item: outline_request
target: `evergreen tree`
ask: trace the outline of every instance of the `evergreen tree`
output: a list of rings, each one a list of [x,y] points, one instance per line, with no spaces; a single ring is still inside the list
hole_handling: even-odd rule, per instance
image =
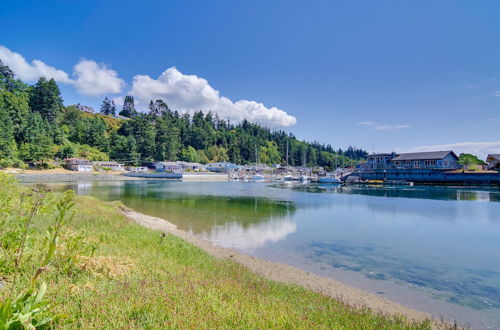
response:
[[[63,109],[63,102],[59,88],[54,79],[47,80],[45,77],[41,77],[31,90],[29,101],[29,103],[31,110],[39,113],[42,117],[50,122],[54,122]]]
[[[138,112],[136,111],[135,106],[134,97],[132,96],[126,96],[124,102],[122,111],[120,111],[119,115],[130,118],[137,116]]]
[[[111,100],[107,97],[106,96],[101,105],[101,108],[100,113],[104,115],[115,115],[116,113],[116,107],[114,103],[115,102]]]
[[[15,79],[15,75],[13,71],[6,64],[5,66],[1,60],[0,61],[0,89],[5,89],[11,92],[14,90],[16,84]]]
[[[17,157],[17,146],[14,137],[14,133],[11,121],[8,113],[0,108],[0,159],[11,159]]]

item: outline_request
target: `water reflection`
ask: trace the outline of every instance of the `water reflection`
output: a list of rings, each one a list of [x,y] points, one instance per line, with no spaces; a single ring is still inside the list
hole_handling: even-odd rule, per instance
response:
[[[213,227],[209,230],[205,232],[200,236],[224,247],[232,248],[248,252],[264,246],[271,243],[275,243],[286,238],[290,234],[296,232],[297,228],[297,224],[289,219],[282,219],[270,218],[268,222],[263,222],[244,227],[237,222],[231,222],[224,225],[220,225]]]
[[[408,290],[429,293],[443,301],[472,310],[486,309],[496,315],[496,324],[500,325],[500,219],[500,189],[487,187],[381,186],[346,186],[327,184],[282,184],[227,182],[201,182],[129,181],[125,182],[82,183],[52,186],[59,190],[74,189],[80,194],[89,194],[104,200],[121,200],[125,205],[143,213],[167,219],[182,229],[223,246],[237,249],[263,257],[273,254],[273,260],[299,266],[296,260],[305,260],[304,264],[324,265],[333,269],[389,285],[404,285]],[[440,314],[447,311],[426,310]]]
[[[437,186],[394,186],[372,185],[356,185],[320,184],[286,186],[277,184],[272,187],[287,189],[293,189],[297,191],[313,193],[323,193],[328,192],[332,193],[351,194],[382,197],[399,198],[431,199],[434,200],[460,200],[469,201],[500,202],[500,187],[459,187]]]

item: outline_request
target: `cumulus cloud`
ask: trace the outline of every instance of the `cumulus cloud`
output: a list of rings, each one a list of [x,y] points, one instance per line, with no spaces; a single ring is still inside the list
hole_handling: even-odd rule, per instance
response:
[[[148,104],[150,100],[163,99],[172,108],[183,112],[200,110],[205,111],[211,111],[217,114],[223,118],[227,118],[234,121],[240,121],[246,118],[250,121],[255,122],[271,127],[287,127],[296,124],[296,118],[288,114],[284,111],[275,107],[268,108],[261,103],[255,101],[243,100],[234,102],[228,98],[220,95],[219,91],[210,86],[207,80],[195,75],[185,75],[173,66],[163,72],[156,80],[147,75],[136,75],[133,79],[132,90],[128,93],[133,95],[140,104],[144,105]]]
[[[73,75],[76,79],[71,79],[69,75],[64,71],[48,65],[39,60],[34,60],[30,63],[20,54],[0,45],[0,60],[11,68],[19,79],[28,82],[34,82],[40,77],[52,78],[58,82],[74,85],[77,91],[84,95],[95,97],[107,94],[113,94],[120,93],[125,84],[123,80],[119,78],[117,73],[103,64],[99,64],[91,60],[82,60],[75,65]]]
[[[245,119],[273,128],[293,126],[296,122],[296,118],[276,107],[267,107],[263,104],[252,100],[240,100],[234,102],[230,99],[220,95],[219,91],[210,86],[207,80],[197,76],[184,74],[172,66],[163,72],[157,80],[147,75],[136,75],[133,79],[132,89],[128,92],[135,97],[139,108],[146,108],[150,100],[163,99],[173,109],[183,112],[201,110],[205,112],[211,111],[223,118],[239,122]],[[116,72],[104,64],[87,59],[83,59],[74,66],[72,76],[63,71],[50,66],[39,60],[34,60],[30,63],[20,54],[0,45],[0,59],[14,71],[17,77],[26,82],[34,82],[40,77],[53,78],[58,82],[72,85],[80,94],[93,97],[122,93],[125,83]],[[122,105],[123,97],[119,96],[114,98],[116,105]]]
[[[368,126],[373,128],[376,130],[384,131],[399,130],[412,127],[410,126],[412,125],[403,124],[397,125],[393,125],[379,124],[375,122],[369,121],[363,121],[356,123],[359,125],[364,126]]]
[[[47,78],[54,78],[56,81],[64,83],[70,83],[71,81],[67,73],[50,66],[39,60],[34,60],[29,64],[24,57],[20,54],[12,51],[4,46],[0,45],[0,60],[14,71],[19,79],[30,82],[36,81],[39,77],[43,76]]]
[[[492,142],[459,142],[450,144],[432,145],[428,145],[418,146],[404,150],[402,151],[409,152],[434,151],[437,150],[453,150],[456,154],[465,153],[470,153],[474,154],[478,156],[482,159],[486,158],[487,154],[495,154],[500,153],[500,141],[494,141]]]
[[[73,75],[77,78],[74,81],[75,88],[82,94],[90,96],[101,96],[107,94],[113,94],[120,93],[125,84],[123,80],[119,78],[117,72],[110,69],[105,64],[99,64],[91,60],[82,60],[74,67],[74,71]]]

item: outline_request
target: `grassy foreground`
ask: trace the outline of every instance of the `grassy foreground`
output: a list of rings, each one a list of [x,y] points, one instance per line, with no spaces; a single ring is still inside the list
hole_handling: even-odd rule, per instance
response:
[[[22,216],[30,216],[26,211],[15,209],[29,199],[32,206],[40,192],[26,194],[26,190],[4,179],[0,181],[0,210],[4,215],[0,223],[0,277],[2,284],[0,291],[0,329],[2,329],[1,311],[6,299],[43,282],[48,285],[43,301],[47,303],[35,317],[41,320],[48,316],[45,326],[72,328],[275,328],[428,329],[429,323],[408,323],[403,319],[377,315],[367,310],[355,310],[335,300],[296,286],[271,282],[228,260],[220,260],[172,235],[163,236],[159,233],[142,227],[130,221],[121,214],[118,203],[105,203],[89,197],[75,197],[73,206],[68,210],[57,240],[57,246],[47,265],[40,271],[55,223],[60,212],[54,206],[61,196],[43,192],[42,203],[30,223],[20,264],[15,265],[20,251],[14,245],[20,243],[6,226],[17,216],[26,229]],[[34,285],[33,274],[40,273]]]

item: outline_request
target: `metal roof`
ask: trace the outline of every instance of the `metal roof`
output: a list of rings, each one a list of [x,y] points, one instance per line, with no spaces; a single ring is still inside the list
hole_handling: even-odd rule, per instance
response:
[[[487,159],[488,162],[488,159],[492,159],[490,160],[496,159],[500,160],[500,154],[488,154]]]
[[[448,151],[438,151],[426,152],[408,153],[404,153],[390,160],[393,161],[397,161],[418,160],[436,160],[445,158],[448,154],[452,153],[455,158],[458,158],[454,152],[450,150]]]

